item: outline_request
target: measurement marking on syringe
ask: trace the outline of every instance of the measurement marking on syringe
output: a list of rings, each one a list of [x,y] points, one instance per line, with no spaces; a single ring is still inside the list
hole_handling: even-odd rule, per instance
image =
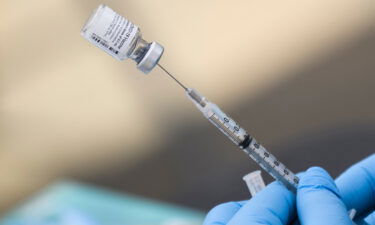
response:
[[[287,187],[292,191],[296,191],[297,184],[298,180],[296,179],[294,174],[290,171],[279,161],[270,153],[254,139],[238,124],[219,109],[216,105],[212,103],[207,100],[193,89],[187,88],[187,93],[191,100],[196,104],[200,111],[222,132],[227,136],[246,153],[274,178],[279,180]]]
[[[214,113],[208,118],[220,129],[222,129],[224,133],[228,135],[235,143],[241,143],[241,141],[237,135],[236,135],[237,133],[232,129],[230,127],[228,122],[229,122],[229,119],[226,117],[223,118],[224,121],[227,121],[226,123],[220,120],[219,116]]]

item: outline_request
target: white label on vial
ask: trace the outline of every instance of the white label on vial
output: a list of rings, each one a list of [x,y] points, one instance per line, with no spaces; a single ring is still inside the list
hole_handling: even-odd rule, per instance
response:
[[[101,5],[90,19],[87,23],[83,29],[82,34],[86,39],[98,47],[103,50],[117,59],[122,60],[128,57],[128,52],[131,47],[130,45],[135,37],[138,27],[108,7],[103,5]]]

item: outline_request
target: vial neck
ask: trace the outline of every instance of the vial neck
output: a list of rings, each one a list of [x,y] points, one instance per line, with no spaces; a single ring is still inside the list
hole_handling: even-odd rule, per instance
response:
[[[138,63],[140,62],[148,50],[150,44],[148,42],[141,38],[138,38],[133,50],[131,52],[129,56],[129,57]]]

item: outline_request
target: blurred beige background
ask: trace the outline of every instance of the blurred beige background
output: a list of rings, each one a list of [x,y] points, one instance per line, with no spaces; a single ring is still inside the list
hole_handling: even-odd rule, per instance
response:
[[[177,86],[157,68],[147,76],[138,72],[133,61],[119,62],[90,44],[81,37],[79,32],[86,19],[100,3],[106,4],[138,25],[147,40],[154,40],[164,45],[165,51],[161,63],[187,85],[196,88],[228,112],[233,112],[283,85],[300,71],[330,60],[350,46],[358,45],[375,31],[375,4],[373,0],[262,1],[258,0],[219,1],[209,0],[175,1],[171,0],[77,1],[69,0],[35,1],[2,0],[0,4],[0,76],[1,80],[0,111],[1,128],[0,133],[0,210],[4,212],[47,184],[65,177],[91,177],[114,168],[119,168],[123,171],[141,164],[144,159],[156,154],[170,143],[181,129],[205,122]],[[286,119],[276,115],[264,114],[267,109],[253,116],[255,136],[264,142],[283,143],[299,134],[346,121],[360,121],[367,124],[375,123],[374,107],[369,97],[363,104],[367,106],[359,112],[356,104],[337,114],[335,108],[322,114],[301,114],[299,120],[287,129],[281,129],[282,123],[269,124],[267,116],[281,120]],[[375,85],[373,75],[375,71],[370,69],[356,87],[367,85],[366,95],[375,93],[369,85]],[[339,73],[332,83],[352,82],[351,75],[338,79]],[[237,112],[239,123],[248,119],[248,115]],[[303,89],[311,84],[307,78],[298,88]],[[330,95],[329,91],[321,96],[322,102]],[[289,102],[298,101],[298,96],[291,96]],[[346,99],[339,97],[326,104]],[[180,143],[188,142],[190,137],[186,136]],[[319,101],[314,103],[319,109]]]

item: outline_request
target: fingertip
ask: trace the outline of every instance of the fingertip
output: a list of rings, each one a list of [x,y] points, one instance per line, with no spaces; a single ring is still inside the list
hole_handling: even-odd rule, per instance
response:
[[[280,181],[276,180],[277,181],[274,181],[265,187],[267,188],[263,189],[269,191],[273,192],[277,192],[287,194],[293,193],[290,190],[285,187],[285,185],[283,185]]]
[[[294,207],[295,203],[295,194],[293,193],[288,189],[279,181],[275,181],[267,185],[265,189],[264,189],[253,198],[252,201],[271,201],[268,199],[282,199],[282,201],[288,203],[289,207]]]
[[[333,180],[327,171],[319,167],[312,167],[306,171],[306,173],[301,177],[297,191],[297,209],[300,220],[302,224],[311,224],[311,221],[315,221],[315,224],[325,225],[326,224],[351,224],[346,208],[340,197],[339,192]]]
[[[301,172],[299,172],[295,175],[299,178],[301,178],[305,173],[305,171]]]
[[[207,214],[205,220],[203,224],[205,225],[218,224],[226,224],[237,212],[247,201],[243,201],[239,202],[232,201],[232,202],[221,203],[210,210]]]
[[[375,224],[375,212],[372,213],[365,218],[365,222],[368,224]]]
[[[228,224],[259,224],[259,220],[263,223],[272,224],[286,224],[291,221],[295,214],[295,195],[279,182],[275,181],[268,185],[260,192],[256,195],[242,207],[230,221]]]
[[[330,176],[326,170],[320,167],[314,166],[315,167],[311,167],[304,173],[306,174],[313,175],[315,174],[325,176]]]
[[[327,171],[320,167],[311,167],[303,174],[302,174],[298,187],[298,191],[307,190],[317,190],[326,189],[332,192],[338,196],[339,196],[339,192],[335,183],[331,176],[329,175]]]
[[[225,212],[226,213],[230,214],[231,212],[235,212],[242,207],[242,204],[238,202],[232,201],[233,202],[229,202],[221,203],[210,210],[207,215],[214,214],[221,214]]]

